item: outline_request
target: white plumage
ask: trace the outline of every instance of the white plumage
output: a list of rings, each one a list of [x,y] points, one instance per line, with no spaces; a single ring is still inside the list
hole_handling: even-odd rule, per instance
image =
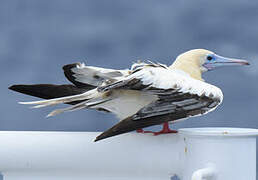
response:
[[[115,77],[105,76],[105,79],[99,87],[81,94],[72,96],[47,100],[27,102],[19,102],[22,104],[36,104],[35,108],[43,107],[62,103],[66,103],[74,101],[83,100],[83,102],[70,107],[53,111],[47,116],[52,116],[67,111],[72,111],[88,107],[93,108],[103,108],[117,115],[121,120],[125,118],[133,115],[145,106],[157,100],[158,100],[158,94],[152,91],[151,88],[162,90],[166,90],[173,89],[174,92],[187,93],[199,96],[207,96],[220,102],[217,105],[222,102],[223,96],[222,91],[217,87],[201,81],[191,78],[190,76],[184,75],[178,70],[154,64],[141,64],[142,65],[132,71],[126,70],[118,72],[123,72],[122,76]],[[99,91],[98,88],[102,88],[109,85],[107,81],[112,79],[111,85],[120,82],[126,82],[134,79],[140,81],[143,86],[148,86],[140,90],[117,89],[107,96],[108,93]],[[91,77],[89,73],[82,74],[88,66],[82,66],[80,72],[78,69],[73,71],[75,73],[74,77],[78,77],[80,82],[97,84],[95,80]],[[101,77],[103,77],[103,74],[112,73],[117,70],[108,70],[106,71],[102,68],[89,67]],[[176,102],[173,103],[179,106],[182,101]],[[134,67],[140,64],[133,64],[132,66]]]
[[[48,99],[48,100],[25,102],[19,102],[23,104],[35,105],[34,108],[38,108],[63,103],[72,104],[68,108],[53,110],[48,116],[53,116],[63,112],[77,110],[85,108],[92,108],[98,110],[103,110],[114,113],[121,121],[117,124],[97,137],[96,141],[109,137],[150,126],[165,123],[162,132],[169,133],[174,131],[169,130],[167,122],[175,122],[193,116],[202,115],[215,109],[223,101],[223,92],[217,87],[207,83],[202,79],[202,73],[213,69],[217,67],[228,65],[248,65],[248,61],[226,58],[217,55],[210,51],[201,49],[198,49],[189,51],[178,56],[175,62],[169,67],[163,64],[147,63],[140,62],[132,64],[131,69],[119,70],[88,66],[82,63],[70,64],[63,67],[65,75],[75,86],[71,85],[50,85],[46,84],[34,85],[13,85],[10,89],[27,94]],[[61,95],[53,93],[52,89],[61,93]]]

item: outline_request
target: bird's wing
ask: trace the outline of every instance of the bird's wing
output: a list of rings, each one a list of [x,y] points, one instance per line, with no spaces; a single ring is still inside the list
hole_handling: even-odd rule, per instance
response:
[[[121,76],[125,76],[129,74],[129,70],[118,70],[102,68],[90,66],[85,66],[85,64],[83,63],[73,63],[75,64],[70,64],[63,66],[64,73],[67,79],[77,86],[78,87],[87,87],[92,86],[92,88],[102,85],[103,82],[109,80],[107,81],[112,81],[113,79]]]
[[[83,88],[79,88],[73,85],[69,84],[58,85],[48,84],[41,84],[25,85],[21,84],[19,85],[13,85],[10,87],[8,88],[14,91],[29,95],[45,99],[49,99],[58,98],[75,95],[81,94],[91,89]],[[67,103],[73,105],[78,103],[82,101],[74,101],[73,102],[69,102]]]
[[[158,100],[153,102],[139,110],[137,113],[123,120],[108,130],[97,137],[96,141],[109,137],[135,130],[153,125],[161,124],[161,123],[169,121],[175,121],[182,118],[204,114],[216,108],[221,102],[223,98],[223,95],[220,89],[212,85],[192,78],[183,74],[176,70],[172,70],[158,65],[156,66],[146,66],[137,71],[136,71],[126,78],[120,81],[107,85],[98,88],[99,91],[107,91],[117,89],[125,89],[138,90],[158,96]]]

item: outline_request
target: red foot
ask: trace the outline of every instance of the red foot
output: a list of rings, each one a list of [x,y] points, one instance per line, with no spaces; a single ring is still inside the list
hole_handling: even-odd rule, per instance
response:
[[[135,131],[138,133],[144,133],[143,129],[139,129]]]
[[[178,131],[176,130],[171,130],[169,127],[169,126],[168,122],[167,122],[163,124],[163,127],[161,131],[157,132],[149,131],[144,131],[143,129],[139,129],[135,131],[138,133],[153,133],[153,135],[156,135],[154,136],[162,134],[174,133],[178,133]]]
[[[154,133],[156,132],[150,131],[144,131],[143,129],[139,129],[135,131],[138,133]]]
[[[163,124],[163,127],[161,131],[157,132],[154,133],[154,135],[166,134],[171,133],[176,133],[179,131],[175,130],[171,130],[169,127],[169,126],[168,122],[167,122]]]

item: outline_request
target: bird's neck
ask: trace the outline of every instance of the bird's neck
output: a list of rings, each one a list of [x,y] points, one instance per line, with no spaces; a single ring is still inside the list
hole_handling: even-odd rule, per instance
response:
[[[197,63],[193,63],[189,62],[186,63],[179,61],[176,60],[169,68],[174,69],[178,69],[183,71],[188,74],[193,78],[198,80],[205,81],[202,78],[202,73],[200,68],[198,64]]]

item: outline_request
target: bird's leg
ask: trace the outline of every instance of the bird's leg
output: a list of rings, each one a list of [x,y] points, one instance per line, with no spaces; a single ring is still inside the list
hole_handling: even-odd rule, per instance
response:
[[[169,123],[168,122],[164,122],[166,123],[163,123],[163,127],[161,131],[152,133],[155,135],[165,134],[172,133],[176,133],[179,131],[175,130],[171,130],[169,127]]]
[[[136,132],[139,133],[156,133],[152,131],[145,131],[142,129],[137,129]]]
[[[169,123],[168,122],[164,122],[166,123],[163,123],[163,127],[161,131],[157,132],[149,131],[144,131],[143,129],[139,129],[135,131],[138,133],[153,133],[153,135],[167,134],[170,133],[176,133],[179,131],[175,130],[171,130],[169,127]]]
[[[144,133],[144,130],[142,129],[137,129],[136,132],[139,133]]]

